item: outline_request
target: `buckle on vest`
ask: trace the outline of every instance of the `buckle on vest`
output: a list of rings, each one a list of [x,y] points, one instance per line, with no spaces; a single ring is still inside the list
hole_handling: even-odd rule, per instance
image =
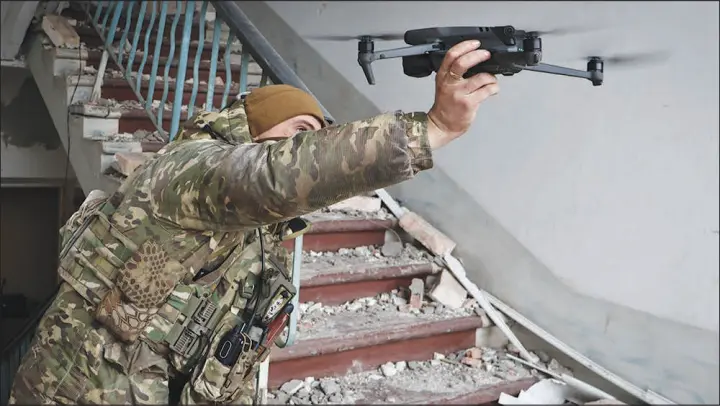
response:
[[[217,306],[207,299],[202,299],[192,296],[189,301],[183,313],[192,315],[185,319],[182,323],[174,325],[166,338],[170,349],[182,356],[187,358],[194,354],[198,349],[200,338],[208,334],[211,330],[218,313]]]

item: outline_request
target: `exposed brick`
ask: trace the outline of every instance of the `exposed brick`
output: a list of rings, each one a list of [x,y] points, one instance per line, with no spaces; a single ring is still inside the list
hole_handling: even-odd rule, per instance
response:
[[[421,309],[424,296],[424,284],[422,280],[418,278],[414,278],[411,283],[410,288],[410,295],[409,304],[410,308]]]

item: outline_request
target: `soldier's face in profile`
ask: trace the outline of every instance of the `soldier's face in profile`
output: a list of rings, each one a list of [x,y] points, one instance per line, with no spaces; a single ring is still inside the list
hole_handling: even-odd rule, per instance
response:
[[[307,131],[318,130],[322,128],[321,122],[311,115],[300,115],[291,118],[280,123],[259,135],[255,140],[259,142],[267,140],[282,139],[291,137],[301,132]]]

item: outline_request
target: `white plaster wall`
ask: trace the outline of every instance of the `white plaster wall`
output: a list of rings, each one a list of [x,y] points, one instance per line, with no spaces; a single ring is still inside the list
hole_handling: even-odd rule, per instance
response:
[[[321,34],[359,34],[446,25],[513,25],[524,30],[586,25],[605,29],[564,37],[544,38],[544,62],[584,67],[583,55],[621,52],[670,51],[669,59],[656,65],[631,68],[607,65],[605,84],[597,89],[587,81],[526,72],[510,78],[501,77],[501,94],[483,105],[471,133],[436,154],[436,165],[441,168],[568,286],[582,293],[682,323],[718,333],[718,3],[703,2],[301,2],[272,1],[266,3],[302,37]],[[426,110],[432,105],[433,78],[415,79],[403,76],[400,59],[373,63],[377,85],[368,86],[357,63],[357,43],[308,40],[315,50],[381,109]],[[403,46],[403,41],[377,42],[375,50]]]

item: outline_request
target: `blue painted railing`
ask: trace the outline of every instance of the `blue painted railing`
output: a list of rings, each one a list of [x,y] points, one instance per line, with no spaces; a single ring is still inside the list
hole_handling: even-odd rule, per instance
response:
[[[227,26],[218,15],[214,18],[212,40],[206,41],[206,31],[209,1],[190,1],[86,2],[86,12],[93,27],[103,40],[108,57],[118,66],[158,131],[171,140],[180,126],[184,98],[190,93],[189,103],[187,103],[187,117],[195,112],[201,77],[200,73],[204,52],[209,46],[211,51],[204,109],[209,111],[221,109],[227,105],[231,91],[242,93],[248,90],[251,59],[249,47],[242,46],[241,67],[237,73],[231,69],[231,50],[238,41],[236,36],[230,32],[226,42],[221,45],[221,33]],[[224,88],[220,105],[214,105],[214,101],[218,63],[222,46],[224,63]],[[162,78],[163,90],[156,95],[155,89],[160,65],[162,47],[169,45]],[[187,93],[185,87],[190,63],[192,63],[192,89]],[[150,56],[151,62],[146,90],[142,88],[143,76]],[[169,131],[163,129],[164,111],[171,111]],[[194,26],[198,31],[197,41],[191,40]],[[170,76],[171,66],[177,67],[175,78]],[[173,100],[167,100],[171,89],[174,94]],[[171,108],[166,108],[167,101],[172,103]],[[156,38],[153,45],[151,39],[153,33]],[[268,83],[266,79],[260,81],[260,85]],[[196,50],[192,56],[192,44]],[[175,11],[168,10],[174,5]],[[119,24],[122,17],[124,24]],[[136,58],[141,58],[138,65]]]

